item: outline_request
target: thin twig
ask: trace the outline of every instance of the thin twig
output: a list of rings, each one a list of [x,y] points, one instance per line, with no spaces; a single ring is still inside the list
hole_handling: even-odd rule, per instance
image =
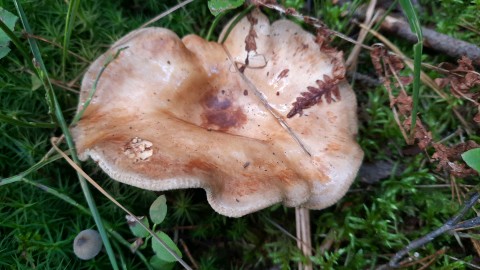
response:
[[[55,42],[49,40],[43,37],[36,35],[27,33],[23,33],[26,38],[33,38],[47,43],[59,48],[63,50],[63,46]],[[91,62],[87,59],[78,54],[75,53],[69,50],[67,50],[68,53],[74,56],[80,60],[86,63],[87,63]]]
[[[361,48],[359,44],[363,44],[365,39],[367,36],[368,32],[367,30],[362,28],[359,34],[357,40],[358,44],[357,42],[352,50],[345,63],[346,67],[350,70],[356,70],[358,57],[361,50]],[[377,12],[374,13],[377,0],[371,0],[368,6],[366,14],[364,23],[370,28],[371,28],[376,20],[379,13]]]
[[[470,228],[474,226],[478,226],[480,223],[480,218],[476,218],[461,222],[461,220],[466,214],[477,202],[480,197],[480,193],[476,192],[471,195],[471,196],[465,203],[463,208],[461,209],[459,213],[446,222],[444,225],[422,237],[411,242],[403,249],[396,253],[391,259],[389,263],[389,267],[396,268],[400,267],[399,261],[404,257],[411,251],[420,247],[432,241],[437,237],[451,230],[464,229]]]
[[[186,244],[183,240],[184,239],[179,239],[179,241],[181,244],[187,256],[191,262],[193,266],[194,269],[199,269],[199,267],[196,261],[191,254],[189,250],[187,245]]]

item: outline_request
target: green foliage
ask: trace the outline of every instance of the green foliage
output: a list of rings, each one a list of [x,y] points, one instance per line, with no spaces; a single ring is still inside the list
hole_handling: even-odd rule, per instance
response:
[[[476,171],[480,173],[480,148],[475,148],[477,149],[472,149],[462,154],[462,157],[465,162],[472,168],[476,170]]]
[[[168,262],[175,262],[176,260],[160,243],[159,241],[154,238],[152,238],[152,248],[158,258],[163,261]],[[172,249],[179,257],[183,257],[180,251],[176,245],[170,237],[166,234],[160,231],[158,233],[157,231],[157,236],[166,243],[168,247]]]
[[[0,21],[2,21],[10,31],[13,31],[13,29],[18,18],[18,17],[6,10],[1,7],[0,8]],[[0,31],[0,59],[4,57],[10,52],[10,48],[8,46],[10,39],[7,34],[3,31]]]
[[[215,16],[217,16],[224,11],[234,9],[240,7],[244,2],[244,0],[209,0],[208,3],[208,7],[211,13]]]
[[[171,238],[166,234],[160,231],[155,232],[157,235],[164,243],[160,243],[157,239],[152,236],[148,230],[147,230],[135,220],[135,218],[127,215],[126,218],[130,229],[133,234],[137,238],[131,246],[132,250],[135,251],[139,248],[144,250],[147,246],[147,242],[151,241],[152,249],[155,255],[150,260],[150,266],[156,269],[171,269],[175,264],[176,258],[170,254],[168,250],[163,246],[165,244],[181,258],[182,254]],[[161,195],[152,203],[149,209],[150,219],[153,223],[153,227],[151,229],[154,230],[164,221],[167,213],[166,195]],[[141,223],[150,229],[150,227],[148,217],[138,217]],[[146,243],[143,246],[142,243]]]
[[[154,201],[150,207],[149,211],[150,217],[153,223],[158,224],[162,223],[165,218],[167,214],[167,208],[166,199],[165,195],[161,195]]]
[[[132,233],[135,237],[142,238],[149,236],[149,232],[142,226],[132,217],[127,215],[126,218],[130,229]],[[141,223],[147,227],[148,228],[150,228],[148,218],[144,217],[138,217]]]
[[[165,270],[169,270],[174,268],[175,264],[174,262],[170,262],[163,260],[156,256],[152,256],[149,262],[150,262],[150,264],[154,269]]]

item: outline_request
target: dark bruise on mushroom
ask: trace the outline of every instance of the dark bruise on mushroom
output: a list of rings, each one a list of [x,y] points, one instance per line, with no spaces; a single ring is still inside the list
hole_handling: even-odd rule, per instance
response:
[[[357,127],[355,94],[343,79],[336,84],[341,100],[320,106],[312,106],[299,117],[285,118],[296,98],[310,86],[335,72],[334,57],[321,51],[313,36],[294,23],[287,20],[280,20],[272,24],[257,10],[242,20],[232,29],[223,46],[216,42],[208,42],[195,35],[188,35],[181,39],[174,33],[164,28],[147,28],[134,31],[118,41],[91,65],[83,79],[78,110],[81,109],[105,61],[120,48],[127,47],[105,70],[98,82],[95,97],[72,132],[80,157],[84,160],[90,157],[115,180],[145,189],[164,190],[187,188],[202,188],[206,190],[208,201],[217,212],[227,216],[238,217],[264,208],[276,203],[318,209],[330,206],[345,194],[359,168],[363,154],[355,140]],[[245,59],[261,59],[261,65],[242,65],[244,78],[234,68],[235,63],[245,63]],[[288,125],[312,156],[307,154],[285,129],[284,124]],[[282,124],[271,112],[282,116]],[[243,79],[247,77],[255,89]],[[264,99],[271,108],[266,109]],[[250,35],[249,45],[245,43]]]

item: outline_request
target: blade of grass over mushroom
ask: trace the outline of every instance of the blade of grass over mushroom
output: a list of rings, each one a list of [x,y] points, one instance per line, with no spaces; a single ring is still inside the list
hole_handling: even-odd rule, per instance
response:
[[[35,39],[29,37],[28,41],[35,60],[39,67],[33,69],[42,82],[46,91],[47,98],[46,98],[50,113],[52,117],[58,124],[63,132],[68,146],[71,152],[72,158],[78,165],[80,163],[76,153],[74,143],[69,130],[59,103],[57,99],[46,68],[38,46]],[[113,269],[118,269],[118,267],[113,250],[99,213],[92,195],[86,182],[82,175],[77,173],[81,187],[101,237]],[[31,29],[27,18],[19,1],[18,0],[14,0],[14,3],[25,31],[29,34],[33,33]]]
[[[0,122],[2,122],[13,125],[21,127],[43,128],[54,128],[57,126],[53,123],[40,122],[24,121],[20,120],[15,118],[16,117],[9,116],[0,112]]]
[[[155,17],[142,25],[138,28],[143,28],[155,22],[179,9],[188,4],[194,1],[195,0],[187,0],[185,1],[180,3],[176,5],[164,12]]]
[[[411,124],[410,137],[414,134],[416,123],[416,117],[418,109],[419,97],[420,80],[421,66],[421,61],[423,45],[423,36],[421,26],[418,18],[414,8],[410,0],[400,0],[400,4],[405,12],[412,32],[416,35],[418,40],[414,47],[414,59],[413,94],[412,96],[413,100],[413,106],[411,114]]]
[[[128,48],[129,47],[125,47],[118,49],[114,55],[107,58],[99,73],[98,73],[93,85],[85,102],[84,103],[81,111],[79,111],[72,121],[71,124],[72,125],[76,124],[81,118],[86,109],[90,103],[96,91],[97,86],[98,82],[105,70],[111,62],[112,62],[119,56],[120,52]]]
[[[246,83],[253,92],[257,98],[258,98],[268,111],[278,122],[285,130],[297,143],[307,155],[311,157],[312,155],[305,145],[292,129],[286,122],[281,115],[278,114],[274,109],[268,102],[260,91],[244,74],[244,73],[239,70],[235,62],[225,45],[222,46],[228,57],[232,65],[245,83]]]
[[[251,5],[249,6],[235,17],[235,18],[229,26],[224,37],[223,38],[220,42],[222,45],[228,37],[230,33],[237,23],[244,17],[256,6],[253,5]]]
[[[155,232],[154,232],[143,223],[142,223],[140,219],[121,204],[115,199],[99,185],[87,174],[71,159],[62,151],[58,147],[55,143],[55,138],[52,138],[51,143],[52,145],[59,154],[80,174],[91,184],[107,198],[126,213],[135,219],[138,223],[141,226],[150,233],[150,235],[158,241],[167,251],[171,255],[186,269],[193,269],[173,251],[163,240],[159,238]]]
[[[62,57],[62,78],[66,77],[65,76],[65,71],[66,61],[68,53],[68,49],[69,47],[71,34],[77,11],[81,0],[71,0],[69,3],[68,10],[66,16],[66,24],[64,34],[63,46]]]

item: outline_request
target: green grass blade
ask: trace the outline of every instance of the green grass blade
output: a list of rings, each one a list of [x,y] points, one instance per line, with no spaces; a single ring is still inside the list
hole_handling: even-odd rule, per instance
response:
[[[97,76],[87,98],[84,103],[82,109],[77,113],[72,121],[71,125],[75,124],[80,120],[83,115],[83,114],[89,105],[96,91],[97,85],[99,80],[106,69],[110,63],[114,61],[119,55],[121,51],[122,51],[129,48],[127,47],[123,47],[119,49],[118,49],[114,55],[112,56],[110,55],[106,60],[100,71]]]
[[[31,50],[39,67],[36,71],[38,76],[43,82],[47,95],[47,102],[49,106],[49,110],[54,113],[55,119],[58,123],[65,137],[68,146],[71,152],[72,159],[78,164],[80,163],[75,150],[75,146],[60,106],[56,97],[39,49],[35,39],[31,38],[28,38]],[[80,184],[88,205],[98,229],[113,269],[118,269],[118,265],[113,250],[94,200],[85,179],[77,172]],[[20,19],[24,27],[24,29],[28,34],[32,34],[32,32],[26,16],[21,5],[18,0],[14,0],[14,3],[19,14]]]
[[[421,61],[423,46],[423,35],[421,26],[418,18],[414,8],[410,0],[400,0],[400,4],[405,12],[412,32],[416,35],[418,40],[414,47],[414,58],[413,97],[413,107],[411,115],[411,126],[410,135],[413,136],[416,124],[416,116],[418,111],[419,95],[420,81],[421,65]]]
[[[51,123],[35,122],[27,121],[23,121],[7,115],[0,112],[0,122],[2,122],[13,125],[21,127],[43,128],[55,128],[56,126],[55,124]]]
[[[69,4],[69,5],[66,17],[66,23],[65,27],[63,44],[62,61],[62,75],[63,79],[65,77],[65,73],[66,61],[68,54],[68,49],[69,47],[71,34],[75,20],[76,14],[81,0],[71,0]]]
[[[75,207],[85,214],[90,215],[90,214],[89,210],[81,205],[73,199],[67,195],[58,191],[55,189],[50,187],[28,179],[26,178],[21,178],[21,182],[27,183],[36,187],[58,198]]]
[[[1,186],[17,182],[22,180],[22,178],[35,171],[45,166],[50,163],[62,158],[61,155],[57,154],[47,159],[43,159],[38,162],[26,170],[16,175],[6,178],[0,180],[0,186]]]

